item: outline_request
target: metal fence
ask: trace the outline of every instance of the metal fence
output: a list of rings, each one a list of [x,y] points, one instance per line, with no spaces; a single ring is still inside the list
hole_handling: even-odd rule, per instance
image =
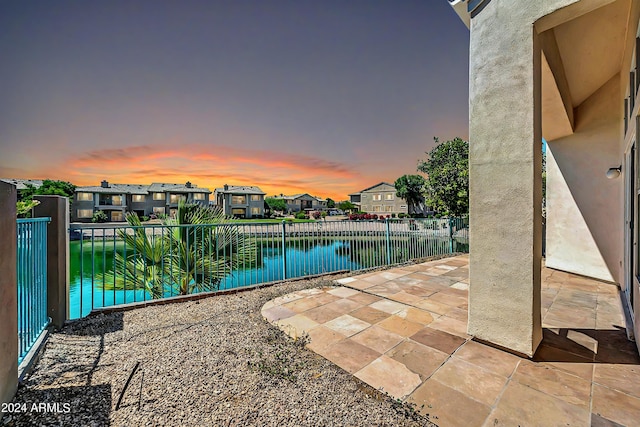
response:
[[[345,270],[358,270],[401,263],[411,260],[456,252],[468,252],[468,226],[465,219],[414,219],[375,221],[334,221],[265,223],[255,222],[208,225],[71,225],[70,318],[79,318],[98,308],[201,292],[230,289],[286,279]]]
[[[51,218],[17,219],[17,269],[18,331],[19,355],[18,362],[21,363],[50,321],[47,315],[47,225]]]

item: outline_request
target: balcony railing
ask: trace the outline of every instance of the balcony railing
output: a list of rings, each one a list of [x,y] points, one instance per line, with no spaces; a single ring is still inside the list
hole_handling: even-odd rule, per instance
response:
[[[401,263],[420,258],[468,251],[468,228],[466,220],[457,219],[389,220],[379,221],[322,221],[306,223],[230,223],[210,225],[89,226],[74,224],[71,230],[81,238],[71,244],[71,267],[70,310],[71,318],[78,318],[105,307],[198,293],[233,289],[298,277],[348,270],[359,270]]]
[[[17,219],[17,268],[18,330],[18,363],[21,363],[48,324],[50,320],[47,314],[47,225],[51,220],[47,218]]]

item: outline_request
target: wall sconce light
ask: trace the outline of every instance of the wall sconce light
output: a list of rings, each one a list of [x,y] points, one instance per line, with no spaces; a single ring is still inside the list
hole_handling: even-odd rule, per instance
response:
[[[606,173],[606,177],[609,179],[614,179],[619,177],[621,173],[621,166],[616,167],[610,168],[609,168],[607,172]]]

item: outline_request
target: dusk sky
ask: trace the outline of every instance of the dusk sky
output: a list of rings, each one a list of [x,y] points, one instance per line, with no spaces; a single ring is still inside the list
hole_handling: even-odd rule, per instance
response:
[[[115,183],[189,182],[212,189],[224,185],[259,185],[268,195],[304,193],[344,200],[347,194],[416,171],[416,164],[433,146],[433,139],[468,138],[468,31],[445,0],[354,0],[62,1],[0,1],[0,178],[62,179],[78,185],[98,185],[103,178]]]

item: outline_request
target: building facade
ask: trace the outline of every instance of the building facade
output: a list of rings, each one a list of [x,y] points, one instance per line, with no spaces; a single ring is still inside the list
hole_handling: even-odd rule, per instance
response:
[[[408,214],[409,212],[407,202],[403,199],[396,196],[396,190],[393,185],[385,182],[380,183],[356,193],[349,194],[351,203],[357,206],[360,211],[373,214],[384,215],[397,214],[401,213]]]
[[[110,222],[118,222],[125,221],[126,213],[135,213],[139,217],[155,215],[175,215],[179,201],[183,200],[190,203],[197,203],[205,206],[209,205],[210,190],[206,188],[199,188],[189,182],[185,184],[154,183],[150,185],[124,184],[111,184],[104,179],[100,186],[82,187],[77,187],[75,192],[72,211],[72,222],[91,222],[95,212],[103,211]]]
[[[319,198],[306,193],[288,196],[284,195],[274,196],[275,199],[280,199],[285,201],[287,205],[287,211],[290,213],[294,213],[302,211],[316,211],[326,210],[327,206],[327,202],[326,199]]]
[[[235,186],[225,184],[223,187],[215,189],[214,198],[216,206],[220,207],[223,211],[225,215],[241,218],[264,218],[264,198],[265,194],[258,186]]]
[[[633,0],[542,0],[531,2],[496,0],[473,1],[449,0],[470,31],[469,109],[470,113],[470,276],[468,333],[481,340],[531,356],[542,340],[541,297],[542,223],[542,137],[547,141],[546,222],[546,267],[618,284],[628,318],[626,325],[606,324],[607,319],[593,320],[598,329],[627,328],[629,336],[640,336],[640,203],[640,177],[637,141],[640,76],[638,21],[640,17],[640,2]]]

